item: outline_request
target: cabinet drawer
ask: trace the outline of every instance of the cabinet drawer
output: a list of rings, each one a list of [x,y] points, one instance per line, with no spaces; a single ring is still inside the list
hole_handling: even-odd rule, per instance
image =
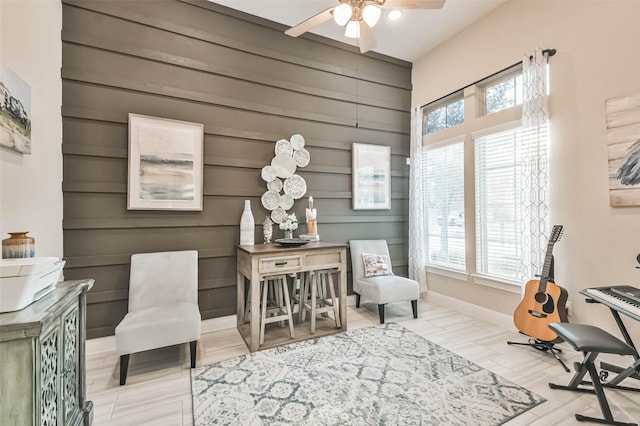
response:
[[[259,261],[258,268],[259,274],[285,272],[285,271],[296,270],[301,267],[303,263],[301,255],[293,255],[287,256],[261,258]]]
[[[341,252],[331,251],[333,252],[316,252],[307,254],[305,259],[305,263],[307,267],[313,267],[313,269],[322,269],[341,268]]]

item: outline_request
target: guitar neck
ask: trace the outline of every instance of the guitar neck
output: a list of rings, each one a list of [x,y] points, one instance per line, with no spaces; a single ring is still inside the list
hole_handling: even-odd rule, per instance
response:
[[[552,253],[554,244],[559,240],[562,234],[563,230],[563,225],[554,225],[551,232],[547,246],[547,249],[542,272],[540,277],[538,291],[541,292],[546,292],[546,285],[550,278],[549,275],[550,270],[552,261]]]
[[[547,282],[549,281],[549,275],[552,259],[553,245],[555,244],[550,242],[548,245],[544,263],[543,268],[541,274],[539,287],[543,292],[546,287]]]

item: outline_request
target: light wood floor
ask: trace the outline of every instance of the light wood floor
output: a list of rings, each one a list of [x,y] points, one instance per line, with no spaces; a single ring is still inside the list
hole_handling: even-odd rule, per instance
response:
[[[574,413],[601,417],[595,395],[548,389],[548,381],[567,385],[573,373],[565,373],[561,366],[550,355],[530,348],[506,345],[508,340],[525,341],[516,331],[485,322],[452,309],[421,301],[419,305],[419,319],[412,319],[410,303],[388,305],[386,317],[387,322],[396,322],[440,345],[545,397],[546,402],[510,421],[505,425],[586,425],[575,420]],[[87,366],[87,387],[88,399],[94,402],[94,425],[193,425],[188,346],[167,348],[131,355],[127,385],[118,386],[118,357],[113,350],[99,351],[99,346],[90,341],[88,345]],[[198,348],[198,366],[225,360],[249,352],[235,327],[222,330],[203,333]],[[640,393],[606,389],[606,394],[616,420],[640,422]],[[348,307],[348,330],[377,325],[377,305],[363,303],[362,308]],[[563,358],[569,367],[582,356],[563,344]],[[628,365],[631,358],[619,359],[609,357],[605,359]],[[627,379],[622,384],[640,388],[639,381]]]

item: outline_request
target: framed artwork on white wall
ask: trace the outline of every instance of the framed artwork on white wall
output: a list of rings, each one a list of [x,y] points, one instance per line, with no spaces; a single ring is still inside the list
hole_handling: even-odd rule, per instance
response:
[[[352,192],[353,210],[382,210],[391,208],[391,174],[390,170],[391,150],[389,146],[353,143]]]
[[[16,151],[23,154],[31,154],[31,90],[29,84],[7,67],[0,63],[0,146]]]
[[[128,210],[182,210],[201,211],[203,207],[203,124],[133,114],[129,114]]]
[[[605,101],[606,115],[609,175],[609,187],[610,203],[611,207],[632,206],[640,206],[640,91],[608,99]]]

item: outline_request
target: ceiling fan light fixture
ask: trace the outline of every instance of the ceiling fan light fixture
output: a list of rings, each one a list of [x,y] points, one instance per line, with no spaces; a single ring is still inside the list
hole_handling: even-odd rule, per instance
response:
[[[387,12],[387,19],[391,20],[392,21],[398,20],[402,15],[403,14],[402,10],[394,9],[392,9]]]
[[[367,4],[362,11],[362,15],[363,19],[369,27],[374,27],[380,19],[381,13],[381,9],[376,6],[372,4]]]
[[[343,26],[348,22],[352,15],[352,10],[351,6],[347,3],[342,3],[333,10],[333,17],[335,21],[338,25]]]
[[[344,35],[349,38],[359,38],[360,36],[360,23],[357,21],[351,20],[347,23]]]

